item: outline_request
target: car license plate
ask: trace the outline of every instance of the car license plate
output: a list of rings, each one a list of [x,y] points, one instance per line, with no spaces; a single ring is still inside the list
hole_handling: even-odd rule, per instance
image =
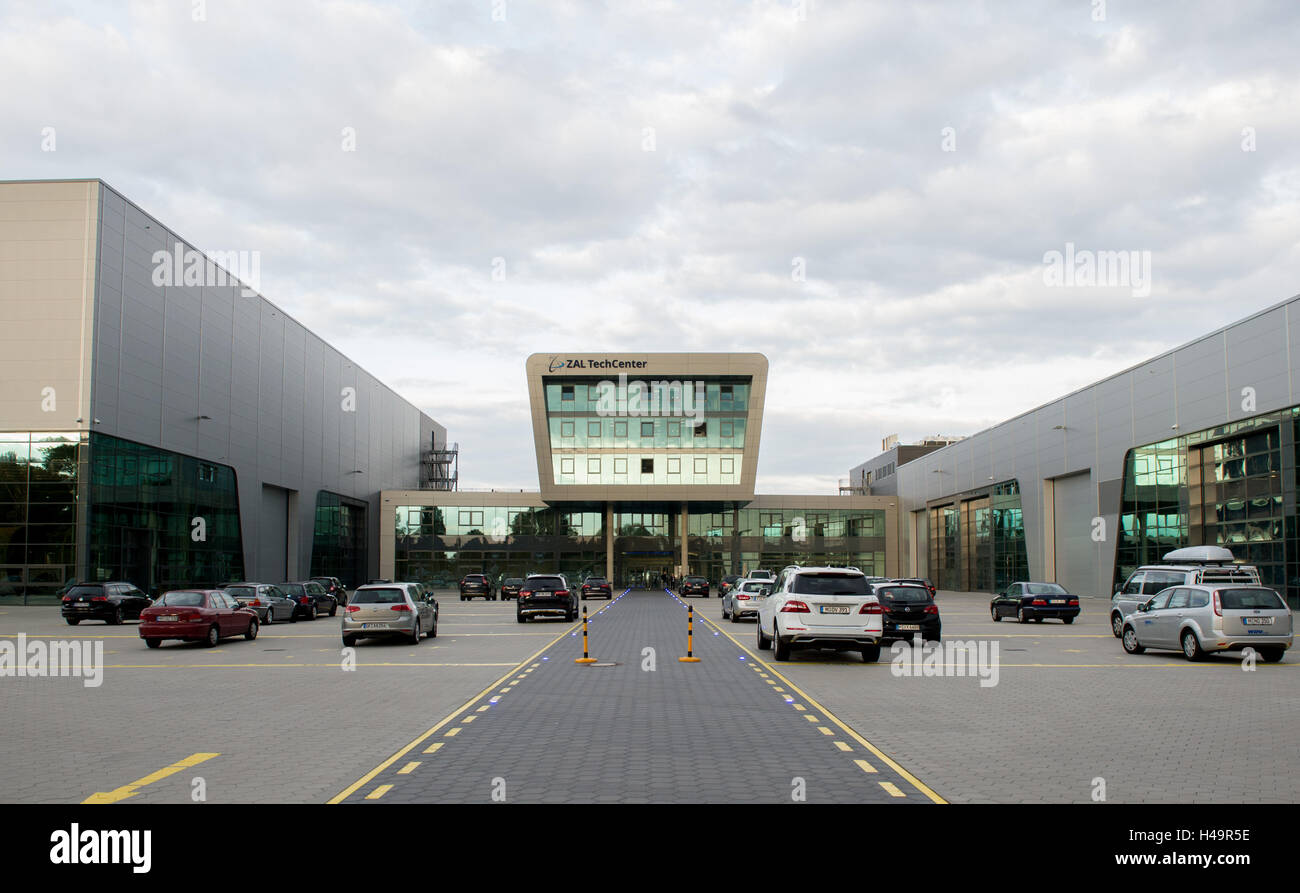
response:
[[[76,606],[77,610],[90,610],[92,606],[88,604],[77,604]]]
[[[1067,602],[1063,599],[1053,599],[1049,601],[1052,604],[1064,604]]]
[[[1243,622],[1246,626],[1268,626],[1273,624],[1273,617],[1246,617]]]
[[[361,629],[375,629],[384,628],[387,624],[379,623],[365,623],[361,624]]]
[[[919,631],[921,627],[919,624],[900,624],[896,627],[902,631]]]
[[[178,621],[178,615],[161,615],[156,619],[160,622],[174,622]]]
[[[819,607],[822,614],[849,614],[849,606],[843,606],[823,605]]]

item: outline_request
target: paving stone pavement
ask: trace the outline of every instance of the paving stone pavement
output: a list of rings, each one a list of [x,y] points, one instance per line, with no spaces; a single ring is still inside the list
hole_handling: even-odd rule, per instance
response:
[[[562,803],[611,802],[634,803],[791,803],[801,792],[809,803],[930,803],[925,794],[749,658],[733,642],[696,620],[695,653],[700,663],[679,663],[686,650],[687,607],[669,592],[637,590],[601,607],[589,606],[592,656],[605,666],[573,663],[582,653],[581,633],[565,637],[520,671],[351,791],[346,801],[377,803],[483,802]]]

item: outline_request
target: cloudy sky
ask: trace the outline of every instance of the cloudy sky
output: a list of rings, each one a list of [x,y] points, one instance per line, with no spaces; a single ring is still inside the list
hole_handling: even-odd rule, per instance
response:
[[[1300,5],[1291,0],[1056,0],[878,3],[855,0],[529,2],[522,0],[369,3],[244,0],[0,0],[0,179],[101,177],[202,249],[260,251],[262,293],[443,423],[460,444],[463,485],[536,487],[523,362],[530,352],[762,351],[771,363],[759,492],[831,492],[850,467],[876,454],[883,435],[970,434],[1300,292]],[[1058,283],[1043,257],[1071,243],[1075,252],[1137,251],[1137,263],[1114,284]]]

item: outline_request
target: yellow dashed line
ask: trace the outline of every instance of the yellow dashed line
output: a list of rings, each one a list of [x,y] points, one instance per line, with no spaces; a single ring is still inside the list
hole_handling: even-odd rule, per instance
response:
[[[878,770],[867,761],[863,759],[859,759],[854,761],[863,771],[869,774],[876,774]]]
[[[840,741],[833,742],[836,747],[842,751],[847,752],[851,752],[852,748],[844,742]]]
[[[391,784],[385,784],[377,787],[368,794],[366,795],[365,799],[370,800],[377,800],[383,796],[392,789],[393,785]]]
[[[473,715],[470,715],[463,718],[462,723],[467,724],[473,722],[477,717]]]
[[[830,728],[823,726],[819,726],[818,729],[821,733],[827,736],[831,736],[834,734]]]
[[[426,754],[431,754],[436,752],[443,747],[444,742],[438,742],[431,745],[422,752]]]
[[[407,775],[414,771],[417,767],[421,765],[421,762],[417,761],[411,761],[404,766],[395,774],[402,775]]]
[[[799,704],[793,704],[794,709],[798,711],[806,711],[806,706]]]
[[[476,712],[480,713],[489,710],[491,705],[484,705],[478,708]]]
[[[880,786],[893,797],[901,798],[906,796],[897,786],[890,782],[879,782]]]
[[[805,719],[811,722],[820,722],[820,719],[816,716],[812,714],[804,714]]]
[[[456,727],[451,729],[445,733],[444,737],[453,737],[459,734],[463,727]]]

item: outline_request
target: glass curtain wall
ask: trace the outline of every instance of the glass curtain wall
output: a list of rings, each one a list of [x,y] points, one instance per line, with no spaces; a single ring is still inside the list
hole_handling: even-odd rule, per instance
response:
[[[83,434],[18,432],[0,434],[0,604],[57,604],[59,589],[75,577],[79,487],[84,482],[87,451]]]
[[[367,581],[368,554],[366,532],[367,505],[362,502],[321,490],[317,495],[314,523],[311,576],[337,576],[348,590]]]
[[[928,529],[930,579],[938,588],[959,591],[1000,592],[1011,583],[1030,579],[1019,484],[1012,480],[957,504],[930,507]]]
[[[788,565],[817,566],[856,566],[869,575],[885,574],[886,514],[883,510],[856,509],[850,510],[733,508],[714,512],[692,512],[688,517],[689,573],[704,575],[715,583],[727,574],[742,574],[759,568],[777,571]]]

